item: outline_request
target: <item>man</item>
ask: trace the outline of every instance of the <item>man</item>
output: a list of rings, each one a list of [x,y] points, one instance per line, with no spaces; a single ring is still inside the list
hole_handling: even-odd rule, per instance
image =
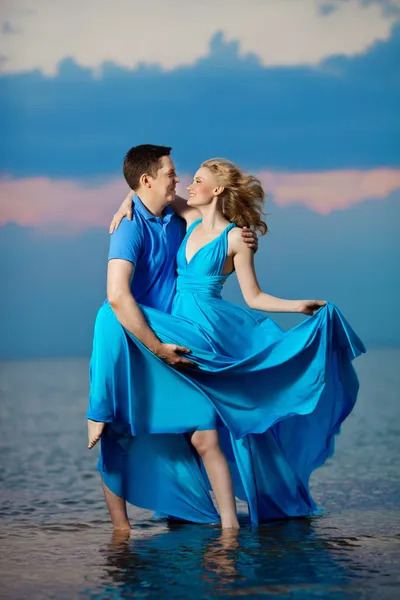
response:
[[[118,387],[118,394],[125,394],[124,379],[129,376],[123,359],[126,343],[124,330],[129,332],[159,358],[176,367],[183,367],[192,363],[181,354],[190,354],[190,349],[161,342],[148,325],[138,304],[170,313],[175,292],[176,253],[185,235],[185,222],[169,208],[176,200],[175,189],[179,180],[168,146],[141,145],[130,149],[124,160],[124,176],[130,188],[136,192],[131,220],[124,219],[115,233],[111,236],[107,280],[108,305],[102,306],[97,317],[91,365],[91,394],[88,414],[89,448],[93,447],[102,435],[105,424],[115,422],[114,408],[110,399],[110,388]],[[125,498],[135,504],[168,513],[173,506],[179,514],[190,520],[215,520],[216,514],[207,490],[198,474],[199,467],[183,435],[137,435],[132,439],[132,432],[122,431],[112,425],[104,431],[99,468],[101,472],[106,500],[115,529],[129,529]],[[140,483],[144,477],[152,479],[146,489],[163,489],[162,499],[147,495],[145,487]],[[113,355],[114,373],[102,372],[102,355]],[[258,238],[251,232],[244,232],[243,237],[253,248]],[[194,508],[181,505],[191,493],[196,500]],[[180,483],[180,495],[172,483],[178,476]],[[179,199],[177,211],[185,211],[185,202]],[[208,419],[208,406],[204,407],[204,421]],[[171,455],[176,469],[171,473]]]

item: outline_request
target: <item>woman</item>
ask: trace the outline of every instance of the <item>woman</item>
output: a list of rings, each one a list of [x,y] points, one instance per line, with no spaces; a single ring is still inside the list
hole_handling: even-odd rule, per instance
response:
[[[157,358],[132,336],[128,352],[131,366],[141,364],[140,379],[131,372],[130,393],[119,413],[119,420],[129,426],[132,434],[137,434],[141,423],[143,433],[187,433],[201,458],[217,500],[223,528],[238,527],[234,494],[247,500],[252,523],[267,518],[310,515],[316,508],[308,489],[310,473],[332,453],[334,436],[354,405],[359,383],[349,362],[364,350],[362,343],[333,305],[313,300],[294,301],[277,298],[261,292],[254,269],[253,253],[241,239],[240,228],[246,226],[265,234],[268,228],[261,217],[264,193],[258,180],[241,172],[233,163],[220,159],[211,159],[202,164],[189,188],[189,200],[182,212],[189,228],[177,254],[178,273],[176,294],[171,315],[141,306],[148,323],[161,341],[191,349],[190,359],[197,367],[178,371]],[[251,310],[241,308],[221,299],[223,282],[235,271],[244,297],[250,309],[272,312],[300,312],[314,317],[285,333],[271,319]],[[155,392],[155,381],[162,381],[170,412],[152,431],[147,425],[156,418],[160,391]],[[176,393],[185,394],[188,408],[176,415],[173,411],[173,398]],[[148,411],[138,404],[138,397],[148,397]],[[200,416],[193,429],[193,414]],[[203,412],[204,403],[213,410]],[[121,405],[121,399],[115,397],[115,404]]]

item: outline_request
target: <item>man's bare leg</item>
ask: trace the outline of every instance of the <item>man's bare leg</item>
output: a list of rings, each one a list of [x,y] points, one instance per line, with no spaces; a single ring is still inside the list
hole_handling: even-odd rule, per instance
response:
[[[89,449],[93,448],[100,438],[102,434],[106,424],[104,422],[100,422],[94,421],[87,419],[88,425],[88,447]]]
[[[197,431],[191,437],[191,442],[201,457],[203,461],[210,482],[215,495],[221,518],[221,522],[224,529],[228,528],[238,529],[239,525],[237,517],[236,504],[234,495],[232,478],[226,458],[220,447],[218,433],[215,429],[206,431]]]
[[[131,531],[131,526],[128,519],[126,504],[126,501],[122,498],[114,494],[102,481],[102,484],[106,502],[114,529],[114,531]]]

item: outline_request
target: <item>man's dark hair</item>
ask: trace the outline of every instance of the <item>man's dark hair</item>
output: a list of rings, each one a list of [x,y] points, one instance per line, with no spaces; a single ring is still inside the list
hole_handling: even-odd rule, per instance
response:
[[[127,153],[124,159],[123,168],[124,177],[129,186],[133,190],[138,189],[140,184],[140,178],[144,173],[156,178],[158,170],[161,168],[161,158],[164,156],[169,156],[171,151],[171,147],[162,146],[147,144],[143,144],[131,148]]]

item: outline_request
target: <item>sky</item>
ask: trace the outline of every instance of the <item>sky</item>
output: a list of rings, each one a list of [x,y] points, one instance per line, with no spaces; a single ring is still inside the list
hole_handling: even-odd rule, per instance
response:
[[[0,325],[0,358],[89,354],[95,312],[104,298],[108,239],[107,224],[127,191],[121,172],[122,158],[130,146],[142,143],[171,144],[183,189],[201,161],[216,155],[227,157],[260,177],[267,193],[267,210],[271,233],[261,240],[256,260],[258,275],[267,292],[290,297],[327,297],[336,302],[367,344],[400,345],[395,300],[400,288],[396,268],[399,245],[395,224],[400,204],[400,2],[396,0],[204,0],[201,4],[185,0],[154,0],[151,4],[137,1],[15,0],[0,4],[0,124],[3,142],[0,147],[0,277],[7,282],[0,303],[5,318]],[[227,298],[241,303],[240,293],[234,282],[227,289]]]

